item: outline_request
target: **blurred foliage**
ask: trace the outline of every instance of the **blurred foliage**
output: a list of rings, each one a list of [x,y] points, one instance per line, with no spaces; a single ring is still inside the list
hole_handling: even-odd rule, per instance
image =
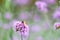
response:
[[[56,0],[56,4],[53,5],[48,5],[48,9],[49,9],[48,13],[45,15],[43,14],[43,12],[40,12],[37,9],[35,5],[36,0],[29,0],[29,2],[28,5],[20,6],[20,5],[15,5],[13,4],[13,0],[8,1],[8,0],[0,0],[0,14],[1,14],[1,18],[0,18],[0,21],[2,21],[2,24],[9,23],[12,22],[13,20],[23,20],[23,19],[18,19],[19,16],[18,15],[20,15],[20,13],[21,11],[27,11],[28,13],[27,15],[29,14],[30,16],[28,16],[29,19],[28,19],[27,20],[25,19],[26,22],[27,22],[28,25],[29,25],[29,28],[30,28],[30,36],[29,36],[29,40],[35,40],[36,37],[41,36],[44,38],[44,40],[57,40],[59,36],[60,37],[60,29],[55,31],[53,30],[53,24],[57,21],[52,18],[52,15],[55,10],[57,8],[57,6],[59,6],[60,5],[58,0]],[[12,40],[12,36],[14,32],[13,32],[13,29],[11,27],[8,29],[7,30],[3,28],[3,25],[0,27],[0,40],[10,40],[11,39]],[[41,31],[40,32],[35,33],[31,31],[31,29],[33,25],[38,24],[40,28],[41,27]],[[8,20],[4,18],[5,12],[10,12],[13,16],[11,20]],[[45,30],[43,29],[42,25],[44,22],[48,22],[50,24],[50,26],[48,30]],[[35,14],[37,14],[40,18],[38,22],[36,22],[33,19]],[[14,25],[11,23],[12,25],[11,26]],[[46,21],[49,20],[49,21]],[[30,14],[29,14],[30,13]],[[30,14],[31,14],[31,15]],[[47,15],[47,16],[46,16]],[[45,16],[46,16],[46,17]],[[8,38],[9,37],[9,38]],[[9,38],[10,38],[10,39]]]

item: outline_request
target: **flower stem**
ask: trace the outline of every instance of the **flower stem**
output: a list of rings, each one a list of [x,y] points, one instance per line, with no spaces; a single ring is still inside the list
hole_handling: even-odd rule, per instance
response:
[[[45,14],[43,14],[47,23],[48,23],[49,27],[51,26],[51,23],[47,14],[46,12]]]
[[[44,14],[45,20],[49,23],[50,23],[49,20],[48,15],[47,17],[47,13]]]
[[[21,40],[23,40],[23,37],[21,33]]]
[[[47,14],[46,12],[44,15],[46,21],[47,21],[50,28],[50,31],[52,31],[52,26],[51,28],[52,24],[53,23],[51,23]]]

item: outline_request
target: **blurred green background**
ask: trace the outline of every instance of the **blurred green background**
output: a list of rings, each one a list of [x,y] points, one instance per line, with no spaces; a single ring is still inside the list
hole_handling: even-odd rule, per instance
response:
[[[48,12],[44,12],[43,10],[43,12],[39,12],[35,4],[36,1],[40,1],[42,0],[22,0],[24,1],[21,0],[17,2],[16,0],[0,0],[0,40],[20,40],[20,37],[18,33],[13,31],[13,27],[12,29],[13,26],[13,22],[17,20],[18,21],[22,21],[23,20],[24,22],[24,19],[29,27],[30,31],[28,40],[60,40],[60,29],[56,30],[54,30],[53,26],[56,21],[57,23],[57,20],[53,19],[53,14],[55,10],[58,6],[58,1],[54,0],[55,1],[57,1],[53,4],[49,3],[49,1],[45,0],[42,1],[46,2],[47,2],[48,6]],[[19,3],[20,3],[20,4],[19,5]]]

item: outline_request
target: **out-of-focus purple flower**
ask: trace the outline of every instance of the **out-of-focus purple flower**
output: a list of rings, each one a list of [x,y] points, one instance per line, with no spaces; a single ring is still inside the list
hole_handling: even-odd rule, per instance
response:
[[[60,7],[59,7],[57,8],[56,8],[55,12],[53,14],[53,18],[55,19],[59,19],[60,17]]]
[[[54,23],[54,30],[59,29],[60,27],[60,23],[59,22],[55,22],[57,23]]]
[[[29,0],[14,0],[14,4],[24,5],[28,4]]]
[[[40,0],[46,2],[47,4],[51,4],[51,5],[56,3],[56,0]]]
[[[46,22],[44,22],[43,25],[42,25],[44,30],[48,30],[49,28],[49,24]]]
[[[56,2],[56,0],[47,0],[47,3],[51,4],[55,4]]]
[[[50,3],[55,4],[56,0],[50,0]]]
[[[53,15],[53,18],[56,19],[60,18],[60,11],[55,11]]]
[[[17,36],[13,35],[12,40],[19,40]]]
[[[7,19],[11,19],[12,17],[12,15],[8,12],[6,12],[4,16],[6,20]]]
[[[41,30],[39,25],[33,25],[31,29],[33,32],[40,32],[40,30]]]
[[[42,1],[36,1],[35,4],[39,11],[42,11],[47,12],[48,11],[47,7],[47,3]]]
[[[20,19],[28,19],[29,14],[26,12],[21,12],[19,16]]]
[[[41,37],[38,37],[34,40],[43,40],[43,37],[39,36]]]
[[[37,14],[33,16],[35,17],[32,19],[36,22],[37,22],[41,19],[40,18]]]
[[[21,21],[18,21],[14,23],[14,28],[13,26],[14,30],[15,31],[17,32],[18,30],[23,37],[27,37],[29,33],[29,28],[24,21],[20,22]]]
[[[57,39],[60,40],[60,38]]]
[[[9,30],[10,26],[9,24],[5,24],[4,23],[3,28],[7,30],[8,28]]]

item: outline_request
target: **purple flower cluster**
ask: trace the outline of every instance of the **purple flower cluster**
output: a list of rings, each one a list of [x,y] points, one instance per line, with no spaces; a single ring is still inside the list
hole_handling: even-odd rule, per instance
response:
[[[6,12],[4,16],[6,18],[4,19],[10,20],[12,18],[12,14],[10,12]]]
[[[13,29],[16,33],[18,30],[22,36],[28,36],[29,32],[29,28],[25,23],[24,21],[21,22],[19,21],[15,22],[14,25]]]
[[[54,20],[55,19],[59,19],[60,17],[60,11],[58,10],[56,10],[53,15]]]
[[[36,1],[35,4],[38,10],[38,11],[42,11],[47,12],[48,11],[47,7],[47,3],[42,1]]]

